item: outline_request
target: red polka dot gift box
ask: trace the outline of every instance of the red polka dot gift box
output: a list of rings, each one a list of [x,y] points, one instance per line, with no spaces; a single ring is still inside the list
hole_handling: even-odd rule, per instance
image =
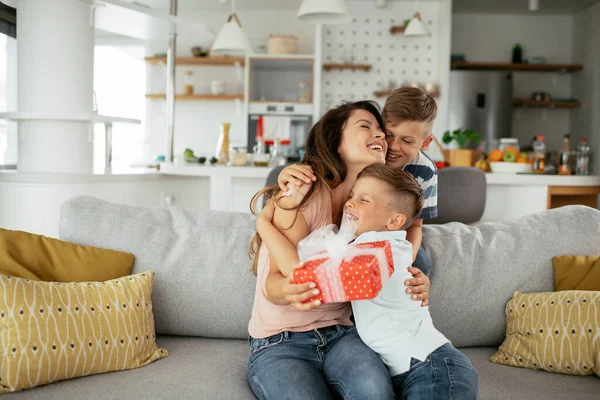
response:
[[[329,303],[346,302],[356,300],[365,300],[375,298],[381,290],[384,282],[390,277],[394,270],[391,246],[389,241],[378,241],[347,246],[342,258],[329,257],[327,252],[318,253],[305,261],[293,272],[293,283],[315,282],[320,294],[304,302],[309,302],[319,300],[323,303]]]

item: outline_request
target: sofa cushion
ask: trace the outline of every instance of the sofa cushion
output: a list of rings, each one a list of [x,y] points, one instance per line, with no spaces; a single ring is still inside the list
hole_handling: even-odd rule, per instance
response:
[[[26,232],[0,229],[0,274],[34,280],[64,282],[104,281],[129,275],[134,261],[134,255],[112,250],[79,245]]]
[[[494,364],[488,361],[497,349],[492,347],[483,347],[479,348],[464,348],[460,349],[471,361],[478,374],[479,382],[479,400],[494,400],[499,399],[522,400],[540,399],[549,400],[562,400],[567,399],[588,400],[597,399],[600,391],[600,378],[594,375],[590,376],[577,376],[557,374],[538,370],[532,370]]]
[[[61,210],[60,238],[77,243],[126,251],[134,254],[136,259],[131,273],[153,269],[156,273],[153,300],[156,331],[160,334],[227,338],[248,338],[247,327],[254,297],[255,277],[250,271],[251,263],[247,252],[250,239],[255,231],[255,218],[249,213],[212,212],[190,213],[174,208],[146,208],[114,204],[90,197],[75,197],[64,204]]]
[[[507,330],[506,339],[498,351],[490,360],[495,363],[531,369],[541,369],[551,372],[576,375],[589,375],[595,373],[600,377],[600,341],[597,337],[600,329],[597,325],[600,320],[600,291],[561,291],[559,292],[525,294],[517,292],[507,304],[506,309]]]
[[[49,399],[72,400],[93,400],[116,399],[138,400],[161,399],[196,400],[200,399],[213,400],[250,400],[255,399],[248,385],[246,376],[248,355],[248,340],[207,339],[175,337],[158,337],[157,342],[159,346],[169,349],[169,357],[140,369],[96,375],[59,382],[29,390],[27,392],[2,395],[2,400],[45,400]]]
[[[73,283],[41,282],[0,275],[0,340],[1,345],[0,358],[0,393],[13,392],[76,377],[141,367],[169,355],[166,350],[158,348],[156,344],[151,299],[154,272],[150,271],[144,273],[102,282]]]
[[[555,291],[568,290],[587,290],[600,291],[600,256],[572,256],[566,255],[564,256],[558,256],[553,258],[553,265],[555,277]],[[600,254],[600,245],[597,252]]]
[[[451,340],[455,346],[499,346],[504,339],[506,329],[504,313],[505,305],[515,292],[548,292],[554,289],[552,257],[565,254],[597,255],[600,249],[600,211],[582,206],[570,206],[539,213],[513,220],[469,226],[457,223],[442,225],[428,225],[423,227],[423,244],[431,260],[431,286],[430,309],[435,326]]]
[[[2,395],[2,400],[45,400],[50,399],[73,400],[93,400],[114,399],[145,400],[149,398],[162,399],[195,400],[199,399],[222,400],[255,400],[247,382],[248,341],[174,337],[157,337],[157,344],[170,350],[170,357],[140,369],[97,375],[60,382],[33,389],[23,393]],[[489,359],[496,349],[488,347],[461,349],[470,359],[479,376],[479,400],[493,400],[500,399],[523,400],[539,399],[550,400],[576,399],[581,400],[595,400],[600,389],[600,379],[594,376],[570,376],[491,364]]]

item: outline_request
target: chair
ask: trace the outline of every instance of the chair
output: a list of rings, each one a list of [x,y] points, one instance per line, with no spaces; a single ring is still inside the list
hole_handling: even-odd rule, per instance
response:
[[[278,183],[278,177],[281,172],[288,164],[287,164],[283,166],[274,167],[269,173],[266,180],[266,186],[273,185],[277,185]]]
[[[425,219],[423,223],[430,224],[444,224],[450,222],[460,222],[466,224],[474,223],[480,220],[484,212],[486,200],[486,180],[485,173],[481,170],[477,168],[467,167],[449,167],[438,170],[438,217],[431,219]]]

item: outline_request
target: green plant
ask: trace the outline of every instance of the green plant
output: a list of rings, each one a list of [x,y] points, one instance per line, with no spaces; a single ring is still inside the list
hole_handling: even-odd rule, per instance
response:
[[[458,145],[460,149],[464,149],[467,145],[471,143],[475,145],[479,144],[481,140],[481,134],[477,133],[470,129],[466,130],[461,128],[453,131],[447,130],[443,135],[442,142],[447,145],[451,143],[454,139]]]

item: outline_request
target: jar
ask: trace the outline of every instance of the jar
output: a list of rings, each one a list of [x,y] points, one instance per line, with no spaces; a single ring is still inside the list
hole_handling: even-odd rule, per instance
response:
[[[310,100],[310,93],[308,85],[308,82],[303,81],[298,83],[298,101],[301,102],[309,102]]]
[[[519,142],[517,138],[500,138],[499,150],[503,151],[510,147],[513,147],[520,151]]]
[[[229,154],[229,166],[246,166],[248,162],[248,158],[247,151],[246,147],[236,146],[231,146]]]
[[[186,71],[184,77],[184,94],[188,96],[194,95],[193,94],[194,90],[193,79],[193,71]]]

